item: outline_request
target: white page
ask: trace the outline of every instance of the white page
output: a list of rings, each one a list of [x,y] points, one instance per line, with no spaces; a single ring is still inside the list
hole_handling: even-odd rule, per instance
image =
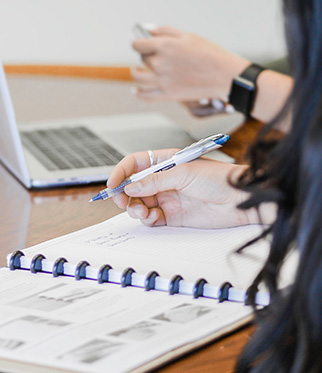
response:
[[[248,320],[251,314],[251,308],[241,304],[230,302],[219,303],[213,300],[204,298],[194,299],[188,296],[178,295],[171,296],[165,293],[154,291],[146,292],[133,287],[123,288],[113,284],[99,285],[95,282],[83,280],[79,281],[66,277],[54,278],[50,275],[41,273],[33,274],[27,271],[11,271],[2,267],[0,271],[0,366],[16,370],[13,361],[23,363],[23,372],[28,364],[37,365],[82,372],[104,372],[108,371],[115,372],[126,372],[161,356],[181,346],[206,338],[228,328],[233,328]]]
[[[115,269],[121,271],[128,267],[134,268],[136,272],[144,275],[153,270],[157,271],[161,277],[170,278],[178,273],[187,281],[195,282],[199,278],[204,277],[211,285],[219,286],[226,281],[230,281],[235,288],[247,289],[260,269],[268,252],[268,243],[263,240],[248,248],[241,254],[234,253],[241,245],[260,234],[263,227],[254,225],[225,229],[203,229],[164,227],[145,227],[140,221],[130,218],[125,212],[104,222],[59,238],[37,245],[23,251],[27,257],[32,257],[38,253],[44,254],[47,259],[54,260],[59,257],[64,257],[71,263],[76,264],[82,260],[86,260],[93,266],[98,268],[103,264],[109,264]]]

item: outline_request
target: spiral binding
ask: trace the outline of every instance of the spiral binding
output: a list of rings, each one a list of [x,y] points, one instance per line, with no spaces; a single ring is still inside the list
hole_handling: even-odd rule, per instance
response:
[[[76,265],[75,274],[75,279],[77,280],[86,279],[86,267],[90,266],[90,264],[86,261],[81,261]]]
[[[64,275],[64,264],[68,262],[67,261],[65,258],[61,257],[55,260],[52,271],[53,277],[56,277]]]
[[[196,299],[200,297],[203,297],[204,289],[204,285],[208,283],[207,282],[205,279],[201,278],[202,279],[197,280],[194,286],[193,295],[194,298]]]
[[[11,255],[9,262],[9,268],[10,270],[21,269],[21,260],[20,260],[23,255],[24,257],[24,253],[22,251],[18,250]]]
[[[159,277],[159,275],[156,271],[152,271],[146,276],[145,283],[145,290],[147,291],[154,290],[155,288],[155,281],[156,277]]]
[[[101,266],[98,273],[97,280],[99,284],[106,283],[110,282],[109,281],[109,271],[113,268],[110,265],[106,264],[102,266]]]
[[[46,259],[44,255],[40,254],[36,254],[32,259],[31,263],[30,268],[31,273],[35,273],[34,274],[38,272],[42,272],[42,260],[45,259]]]
[[[219,301],[220,303],[225,301],[229,300],[229,289],[232,288],[232,284],[228,282],[224,282],[220,288],[219,295]]]
[[[178,294],[179,292],[179,284],[182,279],[183,281],[183,277],[180,275],[176,275],[171,279],[169,287],[169,294],[171,295]]]
[[[136,272],[135,271],[133,268],[129,267],[123,271],[121,279],[121,286],[124,287],[131,286],[132,284],[132,274]]]
[[[120,277],[116,280],[112,279],[112,283],[120,284],[122,287],[135,286],[143,288],[147,291],[154,290],[168,291],[169,295],[180,294],[180,282],[184,280],[182,276],[177,274],[168,281],[168,290],[159,281],[159,288],[156,288],[157,278],[161,276],[155,271],[149,272],[144,279],[132,285],[132,276],[136,273],[133,268],[129,267],[122,272],[115,271],[113,274],[114,279],[120,273]],[[234,300],[230,295],[230,291],[233,287],[231,283],[225,282],[220,286],[219,290],[215,287],[210,286],[204,278],[200,278],[192,285],[192,294],[193,298],[206,297],[213,299],[218,299],[219,302]],[[43,262],[47,260],[44,255],[40,254],[35,255],[31,260],[25,257],[23,251],[17,250],[10,256],[8,265],[10,270],[23,269],[30,269],[31,273],[43,272]],[[76,280],[86,279],[97,280],[98,284],[110,283],[110,274],[113,270],[112,266],[105,264],[100,267],[97,271],[97,277],[86,277],[86,269],[91,265],[86,261],[80,261],[75,267],[74,276]],[[64,265],[69,262],[65,258],[61,257],[56,259],[52,267],[52,273],[53,277],[63,276],[66,275],[64,271]],[[244,295],[240,295],[239,299],[244,299],[244,304],[249,305],[249,294],[247,290]],[[262,305],[266,306],[269,302],[264,298]],[[205,286],[207,286],[206,296],[205,294]],[[218,291],[217,295],[213,295],[214,293]],[[46,268],[50,262],[48,260]],[[67,274],[70,276],[73,274]],[[160,281],[165,279],[160,279]]]

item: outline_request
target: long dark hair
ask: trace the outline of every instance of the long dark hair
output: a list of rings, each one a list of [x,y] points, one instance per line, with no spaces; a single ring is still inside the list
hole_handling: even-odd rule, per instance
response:
[[[322,265],[322,0],[284,0],[285,24],[291,70],[294,78],[294,89],[288,102],[278,117],[266,127],[250,150],[250,168],[239,180],[238,187],[251,192],[251,197],[239,207],[246,209],[259,206],[263,202],[275,201],[278,207],[276,220],[267,231],[272,236],[270,253],[267,261],[256,279],[250,292],[250,299],[254,299],[257,284],[264,281],[271,293],[271,304],[267,309],[257,312],[257,328],[252,338],[243,350],[236,367],[237,372],[322,372]],[[276,289],[281,266],[285,257],[290,250],[299,250],[300,259],[294,283],[285,293]],[[285,115],[289,110],[292,114],[292,128],[286,137],[278,141],[267,139],[267,134]]]

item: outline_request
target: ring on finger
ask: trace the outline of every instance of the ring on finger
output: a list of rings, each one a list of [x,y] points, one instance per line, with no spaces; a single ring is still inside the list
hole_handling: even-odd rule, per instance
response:
[[[156,161],[155,156],[152,150],[147,150],[147,152],[149,156],[150,162],[150,166],[152,166],[156,164]]]

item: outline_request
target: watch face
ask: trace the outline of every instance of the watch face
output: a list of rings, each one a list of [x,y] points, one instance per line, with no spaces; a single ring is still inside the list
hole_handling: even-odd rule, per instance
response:
[[[252,82],[240,77],[236,77],[238,78],[234,79],[229,99],[230,104],[232,104],[236,110],[243,112],[245,114],[249,114],[252,109],[254,101],[255,93],[255,86]]]

